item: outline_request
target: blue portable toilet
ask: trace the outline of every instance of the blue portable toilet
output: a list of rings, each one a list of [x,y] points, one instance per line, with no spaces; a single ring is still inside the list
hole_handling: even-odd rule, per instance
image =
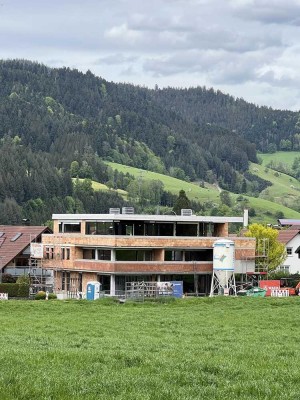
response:
[[[101,285],[99,282],[95,281],[92,281],[87,283],[87,290],[86,299],[89,300],[94,300],[99,299],[100,295]]]

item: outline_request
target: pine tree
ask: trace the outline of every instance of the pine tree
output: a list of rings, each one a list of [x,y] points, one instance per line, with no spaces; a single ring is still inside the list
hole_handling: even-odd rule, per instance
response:
[[[190,202],[190,201],[186,195],[185,191],[184,190],[180,190],[179,195],[173,207],[173,211],[178,215],[180,215],[182,209],[188,209],[191,207]]]

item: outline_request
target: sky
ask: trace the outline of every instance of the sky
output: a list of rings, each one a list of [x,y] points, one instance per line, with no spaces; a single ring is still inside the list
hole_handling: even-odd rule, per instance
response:
[[[0,59],[26,59],[36,61],[51,67],[67,66],[84,72],[88,70],[109,81],[131,83],[149,87],[187,87],[204,86],[215,89],[256,104],[281,109],[300,110],[300,0],[73,0],[0,0]]]

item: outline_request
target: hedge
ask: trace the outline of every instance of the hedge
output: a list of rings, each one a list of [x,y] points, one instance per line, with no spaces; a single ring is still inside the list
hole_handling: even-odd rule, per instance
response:
[[[7,283],[0,283],[0,293],[8,293],[8,297],[17,297],[28,298],[29,296],[29,285],[27,284]]]

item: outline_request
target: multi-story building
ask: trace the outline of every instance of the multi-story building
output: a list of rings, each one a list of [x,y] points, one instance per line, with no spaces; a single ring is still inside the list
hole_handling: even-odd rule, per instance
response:
[[[138,215],[130,213],[126,209],[122,214],[116,209],[109,214],[53,214],[53,235],[43,234],[44,257],[43,266],[54,271],[54,290],[59,291],[85,291],[87,282],[97,280],[102,283],[102,290],[113,295],[124,292],[126,282],[137,281],[167,281],[182,280],[184,292],[209,293],[213,268],[213,243],[219,238],[228,238],[228,223],[244,224],[244,217],[196,216],[189,211],[183,215]],[[251,238],[229,236],[231,240],[235,242],[235,272],[239,273],[254,272],[255,239]]]

